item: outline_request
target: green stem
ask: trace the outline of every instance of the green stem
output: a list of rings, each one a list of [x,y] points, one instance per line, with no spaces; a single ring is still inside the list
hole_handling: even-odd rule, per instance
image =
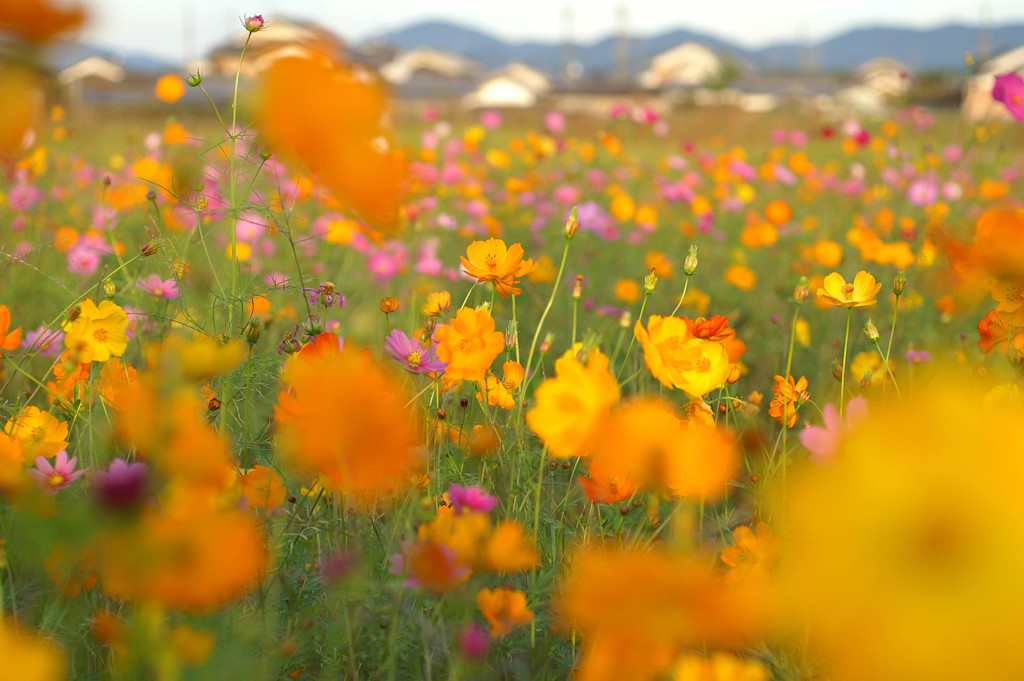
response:
[[[691,275],[687,275],[686,279],[684,283],[684,287],[678,302],[677,303],[670,316],[676,316],[676,314],[681,307],[684,301],[685,296],[687,291],[690,278]]]
[[[618,380],[627,365],[631,351],[636,339],[635,331],[631,336],[630,342],[627,348],[626,354],[619,368],[616,378]],[[637,322],[643,325],[643,316],[646,304],[650,294],[649,292],[645,292]]]
[[[239,82],[242,65],[252,35],[249,31],[241,52],[235,76],[232,104],[232,114],[231,127],[229,133],[230,146],[229,159],[229,178],[230,200],[232,218],[231,227],[231,298],[228,309],[227,334],[232,335],[238,280],[237,235],[237,225],[239,212],[236,200],[236,144],[238,136],[236,132]]]
[[[841,382],[841,390],[839,402],[839,410],[840,422],[842,422],[845,400],[845,378],[847,371],[847,356],[849,332],[852,312],[852,308],[848,306],[847,311],[846,328],[844,340],[844,345]]]
[[[884,368],[892,378],[898,394],[900,393],[894,377],[890,369],[889,360],[895,332],[900,296],[896,296],[896,299],[894,307],[892,325],[885,355],[884,356]],[[883,397],[885,390],[885,386],[883,381]],[[879,353],[881,352],[879,347]]]
[[[521,405],[526,392],[527,385],[530,381],[530,372],[538,340],[546,318],[551,309],[563,276],[571,241],[567,239],[564,247],[561,261],[549,299],[539,321],[532,340],[530,350],[527,357],[527,363],[524,372],[525,377],[520,387],[519,408],[520,415],[522,409]]]

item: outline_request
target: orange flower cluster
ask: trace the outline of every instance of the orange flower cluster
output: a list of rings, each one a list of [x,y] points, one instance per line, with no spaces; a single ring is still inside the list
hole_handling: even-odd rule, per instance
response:
[[[529,259],[524,259],[524,250],[519,242],[509,247],[500,239],[492,238],[485,241],[474,241],[467,248],[467,256],[460,256],[465,273],[481,282],[492,282],[498,293],[505,298],[520,294],[519,280],[537,268],[537,264]]]

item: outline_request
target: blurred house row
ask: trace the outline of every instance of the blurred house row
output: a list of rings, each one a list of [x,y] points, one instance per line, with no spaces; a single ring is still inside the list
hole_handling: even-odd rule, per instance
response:
[[[965,116],[974,119],[1006,115],[1002,108],[990,105],[994,75],[1014,71],[1024,73],[1024,45],[979,64],[970,75],[915,73],[911,66],[883,57],[864,63],[853,72],[773,71],[720,54],[699,42],[687,42],[652,57],[636,78],[617,74],[584,74],[569,68],[557,76],[520,61],[491,70],[459,54],[427,47],[402,51],[379,41],[354,46],[319,24],[277,18],[252,39],[240,74],[245,81],[257,79],[274,59],[309,52],[313,45],[325,46],[380,74],[399,99],[414,103],[449,102],[469,110],[485,108],[520,109],[544,107],[570,113],[605,115],[611,103],[626,101],[643,104],[663,113],[678,106],[733,107],[756,114],[790,107],[827,116],[857,115],[883,115],[891,106],[916,101],[934,105],[961,106]],[[165,64],[122,60],[101,51],[64,47],[56,59],[57,76],[71,105],[150,104],[155,77],[180,70]],[[246,37],[243,33],[212,49],[206,56],[187,65],[184,71],[202,74],[205,91],[216,101],[230,101],[239,52]],[[205,102],[206,94],[191,89],[185,101]]]

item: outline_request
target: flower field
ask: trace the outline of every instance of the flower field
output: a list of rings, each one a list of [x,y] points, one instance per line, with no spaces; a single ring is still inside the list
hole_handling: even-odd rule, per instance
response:
[[[624,104],[596,122],[545,110],[514,121],[496,111],[448,119],[435,107],[394,129],[387,93],[372,74],[316,45],[275,62],[194,126],[177,101],[203,74],[171,75],[154,84],[160,123],[115,145],[92,140],[89,127],[59,105],[31,106],[42,77],[16,63],[0,65],[0,168],[0,679],[670,679],[682,681],[1021,679],[1024,657],[1017,621],[1024,606],[1024,540],[1013,483],[1024,479],[1024,136],[1016,119],[971,125],[948,113],[907,106],[880,120],[785,118],[785,125],[743,142]],[[81,19],[52,8],[34,16],[0,8],[0,23],[38,44]],[[993,105],[1019,118],[1023,80],[999,79]],[[264,19],[253,16],[239,30],[259,34]]]

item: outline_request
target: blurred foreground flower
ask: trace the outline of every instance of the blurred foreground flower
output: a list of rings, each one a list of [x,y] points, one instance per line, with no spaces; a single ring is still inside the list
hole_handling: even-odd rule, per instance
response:
[[[66,663],[63,653],[59,647],[35,633],[15,626],[11,621],[0,621],[0,658],[4,664],[3,677],[20,681],[59,681],[66,678]]]
[[[840,681],[884,678],[890,681],[925,679],[940,681],[969,678],[1014,679],[1024,677],[1024,648],[1020,647],[1017,621],[1024,606],[1024,592],[1018,587],[1024,567],[1024,535],[1020,534],[1016,498],[999,490],[1001,485],[1024,478],[1024,463],[1019,434],[1024,431],[1024,411],[1008,402],[999,409],[987,409],[981,397],[963,384],[938,384],[899,403],[873,410],[869,419],[841,439],[833,467],[807,469],[787,487],[787,530],[783,538],[785,599],[807,623],[797,619],[793,634],[801,638],[806,634],[824,657],[828,677]]]
[[[1024,121],[1024,78],[1020,74],[1011,72],[995,76],[995,80],[992,91],[992,98],[1005,106],[1008,112],[1015,120]]]
[[[373,226],[394,233],[398,225],[400,186],[403,170],[399,154],[392,148],[387,118],[387,102],[382,83],[368,71],[357,66],[343,63],[312,45],[306,56],[288,56],[273,61],[262,79],[257,106],[259,127],[268,144],[293,161],[301,162],[333,193]]]

